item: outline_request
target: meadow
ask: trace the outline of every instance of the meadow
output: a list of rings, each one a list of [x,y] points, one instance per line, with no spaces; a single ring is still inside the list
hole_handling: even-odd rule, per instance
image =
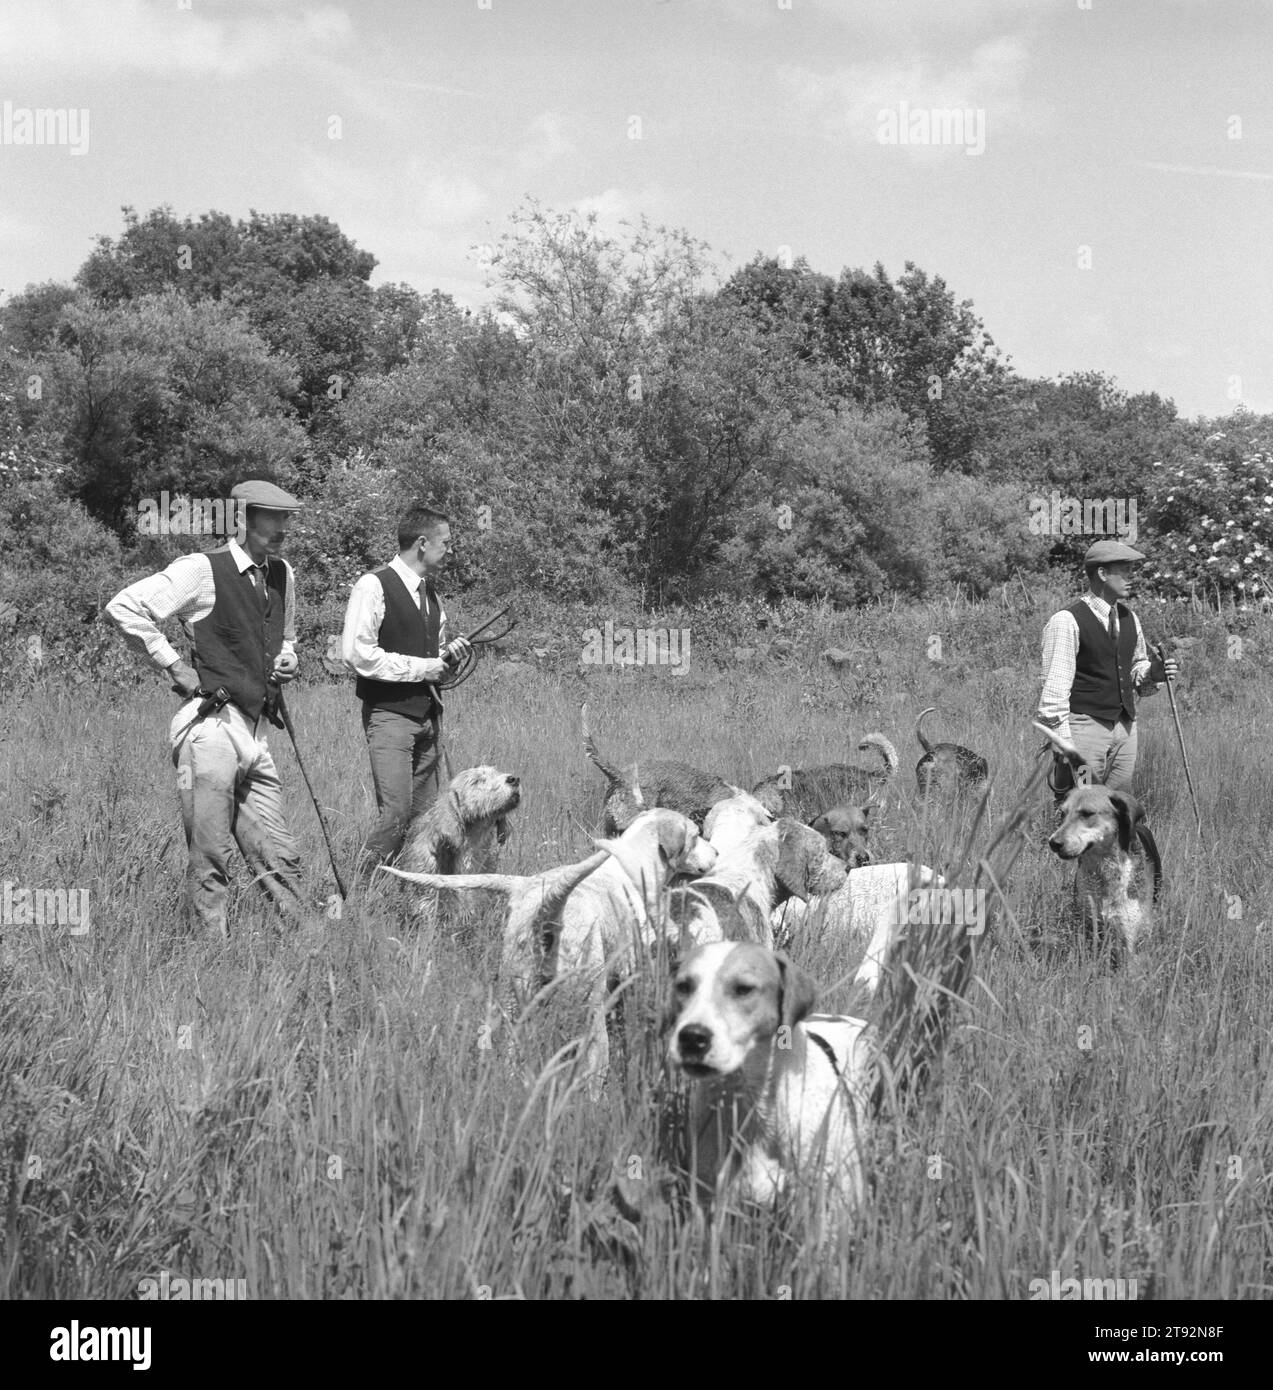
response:
[[[1039,796],[1028,835],[976,957],[976,977],[926,1101],[878,1126],[868,1149],[874,1191],[861,1218],[838,1243],[814,1247],[799,1214],[737,1213],[705,1229],[678,1201],[662,1122],[678,1105],[656,1024],[658,981],[633,992],[606,1095],[594,1105],[558,1038],[529,1039],[533,1075],[506,1065],[493,998],[498,939],[491,917],[419,929],[395,885],[352,899],[313,954],[276,923],[240,872],[227,945],[195,938],[185,920],[185,853],[165,739],[172,698],[156,678],[134,687],[30,681],[5,692],[0,766],[6,791],[0,850],[3,879],[25,886],[90,889],[91,929],[5,924],[0,952],[0,1297],[132,1298],[147,1277],[244,1279],[249,1298],[858,1298],[1029,1299],[1032,1279],[1134,1279],[1137,1298],[1266,1298],[1273,1294],[1273,883],[1266,816],[1273,801],[1273,619],[1178,606],[1141,612],[1152,634],[1185,636],[1180,702],[1204,828],[1196,832],[1165,692],[1142,704],[1139,785],[1167,870],[1158,930],[1137,959],[1119,971],[1063,930],[1067,867],[1045,849],[1048,808]],[[876,856],[950,864],[960,824],[914,807],[915,715],[935,703],[929,730],[990,757],[997,815],[1008,809],[1034,768],[1039,628],[1064,594],[1019,592],[988,603],[789,612],[745,661],[696,634],[691,668],[586,672],[592,726],[603,749],[625,763],[645,753],[683,758],[749,785],[781,766],[851,759],[864,732],[883,731],[901,752],[900,795],[874,834]],[[603,784],[581,751],[574,665],[488,660],[449,703],[447,744],[454,769],[485,762],[522,775],[525,797],[504,864],[522,872],[583,857]],[[367,759],[351,686],[334,682],[292,686],[292,718],[346,867],[374,813]],[[318,901],[332,889],[322,839],[285,735],[270,733]],[[795,943],[791,953],[828,987],[857,965],[827,945]],[[829,645],[853,654],[840,668],[819,659]],[[826,1011],[846,1004],[843,984],[819,1000]]]

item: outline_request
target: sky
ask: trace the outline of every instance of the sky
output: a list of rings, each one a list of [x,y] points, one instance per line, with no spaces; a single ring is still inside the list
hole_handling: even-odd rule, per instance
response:
[[[528,194],[550,208],[592,211],[608,232],[643,215],[708,242],[722,277],[759,254],[801,256],[824,274],[881,263],[895,277],[910,260],[971,302],[995,342],[1025,376],[1105,370],[1127,391],[1158,391],[1187,416],[1273,411],[1273,0],[364,0],[343,4],[282,0],[0,0],[0,166],[0,293],[73,276],[100,234],[119,235],[122,208],[323,213],[380,261],[371,281],[443,290],[473,308],[490,301],[480,248],[493,246]],[[50,134],[62,143],[18,143],[39,108],[89,113]]]

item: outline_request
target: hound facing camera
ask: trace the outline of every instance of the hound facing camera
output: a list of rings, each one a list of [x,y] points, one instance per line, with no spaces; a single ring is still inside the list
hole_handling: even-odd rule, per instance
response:
[[[181,493],[173,497],[164,489],[157,498],[147,497],[138,501],[137,532],[144,536],[232,536],[242,544],[246,535],[247,503],[241,499],[227,498],[190,498]]]

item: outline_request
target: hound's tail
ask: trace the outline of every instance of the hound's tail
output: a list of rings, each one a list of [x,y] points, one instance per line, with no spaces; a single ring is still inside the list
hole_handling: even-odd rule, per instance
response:
[[[533,917],[524,929],[532,937],[548,930],[560,912],[566,900],[582,880],[594,872],[606,862],[608,854],[603,850],[578,863],[561,867],[538,876],[542,889],[542,895],[536,903]]]
[[[923,731],[923,722],[928,714],[935,712],[936,707],[929,707],[921,712],[916,723],[916,736],[926,754],[932,754],[934,750],[933,746],[926,737]]]
[[[878,750],[885,763],[886,775],[890,777],[895,775],[899,766],[899,758],[896,748],[884,735],[877,732],[866,735],[860,742],[857,748],[861,751],[867,751],[873,748]]]
[[[509,897],[520,891],[533,891],[536,885],[542,890],[543,896],[536,909],[536,915],[542,917],[545,911],[556,911],[579,882],[600,867],[609,856],[603,850],[578,863],[559,867],[534,876],[495,874],[448,875],[410,872],[382,865],[382,871],[427,888],[466,891],[494,891]]]
[[[458,875],[412,872],[381,864],[379,870],[416,884],[433,889],[445,888],[462,891],[475,890],[484,890],[500,892],[508,896],[531,881],[528,877],[499,874],[476,874]]]
[[[591,733],[589,725],[586,700],[580,704],[580,714],[584,746],[587,757],[594,763],[607,779],[611,786],[627,786],[623,773],[604,760],[598,749]]]
[[[1156,842],[1148,826],[1142,822],[1137,825],[1135,833],[1151,865],[1153,877],[1152,900],[1157,901],[1163,881],[1163,873],[1160,855]]]

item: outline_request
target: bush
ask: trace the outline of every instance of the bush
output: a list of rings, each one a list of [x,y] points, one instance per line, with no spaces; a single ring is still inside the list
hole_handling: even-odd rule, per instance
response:
[[[1159,594],[1184,596],[1195,590],[1231,596],[1240,601],[1273,594],[1273,453],[1253,450],[1236,459],[1196,455],[1180,466],[1156,468],[1147,501],[1147,528],[1154,536],[1144,574]]]

